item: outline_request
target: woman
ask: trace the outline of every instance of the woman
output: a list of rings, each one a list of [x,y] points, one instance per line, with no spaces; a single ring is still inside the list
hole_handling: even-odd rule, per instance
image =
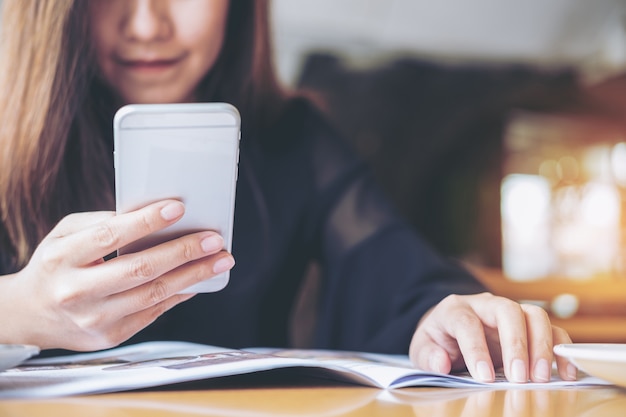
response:
[[[2,216],[0,250],[0,314],[3,319],[0,343],[32,343],[44,348],[91,350],[147,339],[181,339],[230,347],[287,345],[288,318],[301,277],[311,261],[319,262],[323,276],[314,347],[387,352],[409,352],[416,366],[442,372],[466,368],[476,379],[493,381],[494,367],[502,365],[509,381],[545,381],[550,378],[553,344],[571,341],[563,330],[552,327],[544,310],[487,294],[469,274],[439,258],[402,223],[379,194],[364,168],[306,100],[288,97],[279,89],[271,69],[266,0],[142,0],[38,1],[5,0],[2,26],[0,156],[0,208]],[[110,259],[115,249],[178,221],[185,210],[177,201],[161,201],[131,213],[114,216],[111,117],[123,103],[226,101],[238,106],[243,119],[240,170],[236,206],[233,256],[220,250],[221,238],[211,231],[200,232],[136,253]],[[181,295],[177,293],[207,275],[231,269],[237,259],[228,288],[215,294]],[[575,379],[575,367],[557,357],[561,378]]]

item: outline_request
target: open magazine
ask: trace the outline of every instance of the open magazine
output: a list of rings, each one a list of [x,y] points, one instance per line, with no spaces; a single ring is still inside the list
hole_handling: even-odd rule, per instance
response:
[[[407,356],[387,355],[344,351],[253,348],[244,350],[236,350],[184,342],[146,342],[97,352],[30,360],[17,367],[0,372],[0,398],[38,398],[110,392],[146,388],[207,379],[281,369],[290,369],[304,376],[312,375],[337,381],[388,389],[416,386],[443,387],[474,387],[489,386],[497,388],[538,388],[545,386],[552,388],[559,386],[608,384],[600,379],[584,376],[576,382],[561,381],[556,375],[550,383],[512,384],[501,378],[492,384],[479,382],[466,375],[448,375],[422,371],[412,367]]]

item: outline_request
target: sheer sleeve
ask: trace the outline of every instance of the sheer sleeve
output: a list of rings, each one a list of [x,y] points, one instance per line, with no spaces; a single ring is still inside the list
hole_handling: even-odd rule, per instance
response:
[[[319,260],[323,274],[314,345],[327,348],[397,353],[406,353],[413,333],[419,320],[425,312],[449,294],[469,294],[484,291],[483,287],[464,269],[434,252],[396,213],[376,184],[366,167],[344,146],[339,146],[328,140],[329,135],[316,139],[312,157],[319,191],[316,222]]]

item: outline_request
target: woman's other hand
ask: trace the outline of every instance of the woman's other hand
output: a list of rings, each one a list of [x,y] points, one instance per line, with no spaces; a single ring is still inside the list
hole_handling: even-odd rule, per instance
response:
[[[15,315],[5,323],[10,327],[3,329],[2,342],[27,343],[46,348],[62,348],[76,350],[96,350],[118,345],[152,322],[164,312],[194,295],[178,293],[194,284],[232,268],[234,261],[230,254],[222,250],[223,241],[220,235],[210,231],[194,233],[139,252],[121,256],[105,262],[104,257],[127,244],[173,224],[183,216],[184,206],[180,201],[168,200],[152,204],[136,211],[116,216],[113,212],[99,212],[72,214],[64,218],[39,245],[27,266],[20,272],[3,278],[2,285],[6,285],[1,296],[4,313]]]
[[[542,308],[533,305],[519,304],[509,299],[486,293],[474,295],[451,295],[440,302],[422,319],[415,332],[410,346],[410,356],[414,365],[422,369],[445,373],[455,370],[467,369],[475,379],[486,382],[495,381],[495,369],[502,367],[508,380],[512,382],[525,383],[529,381],[538,382],[548,382],[551,378],[554,344],[571,343],[571,339],[563,329],[551,325],[548,315]],[[576,368],[565,359],[556,357],[556,361],[560,377],[565,380],[576,380]]]

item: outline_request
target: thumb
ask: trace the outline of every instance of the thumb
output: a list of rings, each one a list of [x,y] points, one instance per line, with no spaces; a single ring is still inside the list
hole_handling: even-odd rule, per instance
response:
[[[420,337],[416,334],[411,344],[409,351],[410,359],[414,366],[422,370],[447,374],[451,371],[452,363],[447,351],[441,347],[431,339],[426,337]]]

